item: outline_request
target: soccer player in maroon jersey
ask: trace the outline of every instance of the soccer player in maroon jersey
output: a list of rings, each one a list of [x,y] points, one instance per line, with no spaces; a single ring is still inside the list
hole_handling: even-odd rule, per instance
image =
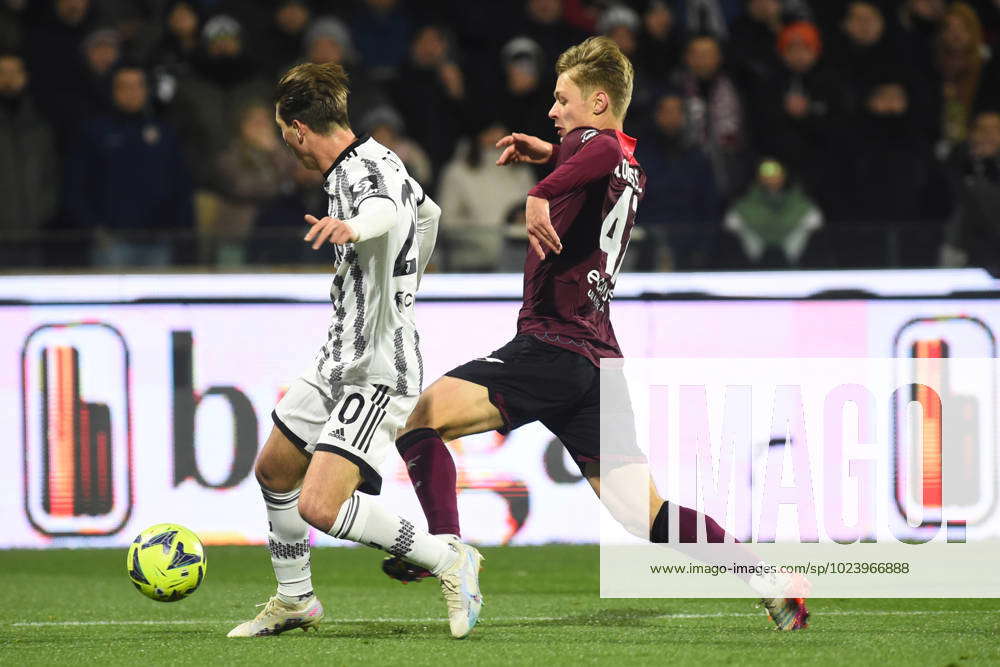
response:
[[[459,535],[455,464],[444,442],[493,429],[503,433],[538,420],[561,440],[597,494],[601,496],[601,448],[600,359],[622,357],[609,316],[609,305],[645,185],[645,175],[634,155],[636,140],[622,133],[623,121],[631,98],[634,72],[631,64],[611,39],[596,36],[564,52],[556,63],[557,80],[549,116],[562,140],[558,146],[532,136],[514,133],[499,141],[504,150],[496,164],[526,163],[551,165],[554,170],[528,193],[525,215],[530,248],[525,262],[523,303],[514,339],[487,356],[454,368],[423,392],[396,442],[428,521],[429,532],[451,540]],[[774,597],[763,600],[776,626],[787,631],[805,627],[808,616],[803,598]],[[658,543],[668,543],[668,506],[649,480],[649,523],[628,529]],[[696,542],[698,522],[705,521],[708,542],[722,542],[727,534],[714,520],[690,508],[678,507],[680,542]],[[386,574],[405,581],[421,578],[424,572],[395,557],[383,563]],[[623,383],[630,432],[615,452],[625,460],[645,460],[637,445]],[[738,543],[739,560],[752,567],[761,561]],[[607,488],[604,502],[611,506]]]

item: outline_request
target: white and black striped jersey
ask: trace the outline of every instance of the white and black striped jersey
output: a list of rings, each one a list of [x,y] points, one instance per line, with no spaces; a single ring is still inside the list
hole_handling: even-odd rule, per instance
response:
[[[330,293],[334,311],[327,340],[316,357],[318,374],[327,382],[331,394],[334,398],[342,385],[382,384],[402,395],[419,395],[423,380],[423,365],[414,315],[414,299],[422,272],[433,247],[434,235],[424,235],[423,242],[431,247],[420,248],[421,236],[418,232],[418,209],[426,199],[421,186],[409,176],[401,161],[392,151],[369,137],[361,137],[344,151],[326,174],[325,190],[329,196],[329,216],[347,221],[356,215],[362,202],[373,197],[388,198],[395,206],[396,220],[387,233],[361,242],[335,246],[336,269]],[[437,208],[428,198],[426,205]]]

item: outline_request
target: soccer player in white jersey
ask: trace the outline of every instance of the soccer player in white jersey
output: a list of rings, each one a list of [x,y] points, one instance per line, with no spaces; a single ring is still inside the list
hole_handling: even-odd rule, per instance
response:
[[[271,558],[278,583],[277,591],[257,617],[234,628],[228,637],[271,636],[295,628],[316,628],[325,611],[313,591],[310,568],[309,525],[336,537],[380,548],[427,568],[440,580],[453,636],[466,637],[477,621],[482,602],[478,582],[481,554],[457,540],[435,537],[382,507],[376,500],[382,481],[378,469],[419,396],[423,372],[412,302],[435,241],[440,210],[407,173],[397,155],[371,138],[354,136],[347,121],[347,75],[338,64],[303,64],[290,69],[281,79],[275,96],[276,120],[285,141],[305,167],[324,172],[329,200],[328,217],[305,216],[311,227],[305,238],[316,249],[334,243],[336,270],[330,293],[334,311],[328,335],[312,366],[292,384],[273,412],[274,427],[254,467],[267,509]]]

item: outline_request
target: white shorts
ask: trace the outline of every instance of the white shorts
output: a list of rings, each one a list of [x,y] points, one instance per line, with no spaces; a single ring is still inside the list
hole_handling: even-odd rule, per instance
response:
[[[384,385],[343,385],[335,394],[333,399],[324,391],[304,377],[296,379],[274,409],[272,418],[277,428],[292,442],[309,455],[316,451],[324,451],[338,454],[358,465],[362,478],[360,491],[377,496],[381,491],[382,479],[379,469],[387,454],[395,451],[396,430],[404,425],[417,400],[417,396],[399,395]]]

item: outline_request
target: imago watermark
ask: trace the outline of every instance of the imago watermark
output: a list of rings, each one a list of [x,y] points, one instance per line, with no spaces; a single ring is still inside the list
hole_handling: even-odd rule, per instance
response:
[[[880,359],[647,359],[605,360],[601,372],[601,497],[608,511],[601,514],[601,595],[613,597],[712,597],[804,595],[834,597],[992,597],[1000,595],[1000,514],[997,510],[997,360],[992,358],[951,358],[945,340],[914,340],[903,357]]]

